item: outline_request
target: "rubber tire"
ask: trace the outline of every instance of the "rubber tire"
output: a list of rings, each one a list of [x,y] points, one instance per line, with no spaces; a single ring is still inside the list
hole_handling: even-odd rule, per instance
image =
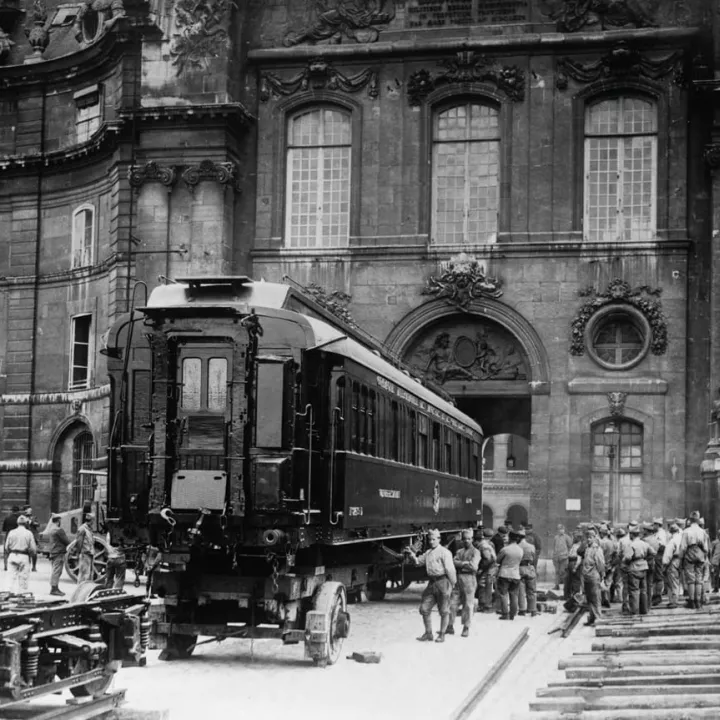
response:
[[[313,609],[327,613],[332,618],[337,611],[347,612],[347,600],[346,589],[342,583],[334,581],[327,581],[320,586],[313,599]],[[333,665],[340,657],[344,638],[335,638],[334,641],[328,640],[328,650],[326,658],[320,659],[314,657],[313,661],[316,666],[323,667],[327,665]],[[329,626],[332,633],[333,623],[329,622]]]
[[[93,569],[93,580],[98,583],[103,583],[107,574],[106,568],[108,559],[109,550],[106,541],[101,537],[96,535],[94,538],[95,563]],[[73,581],[77,581],[77,574],[78,566],[76,541],[72,541],[67,548],[65,560],[65,569],[68,575]]]

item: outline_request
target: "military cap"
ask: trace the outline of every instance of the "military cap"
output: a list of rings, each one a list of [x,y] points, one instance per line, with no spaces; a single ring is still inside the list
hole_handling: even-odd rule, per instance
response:
[[[482,530],[482,534],[484,538],[489,538],[493,537],[494,533],[494,531],[490,528],[486,528]]]
[[[508,534],[508,529],[506,526],[502,525],[498,528],[498,530],[497,532],[502,535],[504,535]]]
[[[573,542],[581,542],[583,539],[583,535],[582,531],[578,530],[577,530],[573,532]]]
[[[679,532],[680,528],[675,522],[672,522],[669,527],[670,532]]]
[[[652,523],[648,522],[643,522],[641,526],[643,531],[653,531],[654,527]]]
[[[625,529],[621,527],[617,527],[616,529],[615,527],[615,535],[618,537],[623,537],[627,534],[626,533]]]
[[[693,520],[697,521],[700,519],[700,515],[698,511],[692,511],[690,515],[690,519]]]
[[[439,540],[440,536],[441,538],[440,531],[436,529],[433,529],[429,530],[428,535],[430,537],[437,537]]]
[[[474,530],[470,528],[464,528],[461,533],[462,537],[467,537],[471,538],[474,537]]]
[[[510,535],[513,536],[521,538],[525,538],[526,537],[526,533],[523,529],[515,530],[514,529],[510,531]]]
[[[598,530],[602,533],[609,533],[609,529],[608,525],[604,524],[600,524]]]
[[[640,528],[637,524],[633,523],[632,523],[628,525],[628,533],[633,534],[639,534],[640,530]]]
[[[662,526],[664,522],[663,518],[659,517],[657,517],[653,519],[653,524],[661,525]]]
[[[61,519],[61,515],[57,513],[52,513],[50,519],[53,520],[59,520]]]
[[[28,523],[28,518],[24,515],[20,515],[17,519],[17,524],[20,525],[24,525]]]

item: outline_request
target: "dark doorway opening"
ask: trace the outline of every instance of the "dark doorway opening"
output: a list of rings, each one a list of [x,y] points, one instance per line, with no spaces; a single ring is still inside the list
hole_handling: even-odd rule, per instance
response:
[[[511,528],[519,529],[523,523],[528,521],[528,513],[526,508],[522,505],[514,504],[509,507],[507,511],[507,517],[506,519],[510,529]]]

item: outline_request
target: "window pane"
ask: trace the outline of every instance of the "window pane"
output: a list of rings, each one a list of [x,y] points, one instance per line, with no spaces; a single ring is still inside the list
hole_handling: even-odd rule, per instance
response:
[[[587,109],[585,130],[586,134],[617,134],[620,130],[620,98],[615,98],[593,104]]]
[[[221,412],[225,412],[227,393],[227,360],[224,358],[211,358],[208,363],[208,409],[212,411]]]
[[[588,145],[586,155],[588,166],[586,170],[586,231],[591,239],[611,241],[616,239],[618,232],[618,194],[620,141],[615,138],[592,138],[587,140]]]
[[[623,195],[623,238],[628,239],[651,239],[653,234],[653,182],[655,170],[655,137],[639,137],[625,138],[623,152],[623,173],[622,177]]]
[[[187,358],[183,360],[182,369],[182,386],[181,407],[186,410],[198,410],[201,406],[201,358]]]

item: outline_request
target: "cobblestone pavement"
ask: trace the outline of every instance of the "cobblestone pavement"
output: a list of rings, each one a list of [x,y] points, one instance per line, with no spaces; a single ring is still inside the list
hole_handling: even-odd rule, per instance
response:
[[[126,688],[127,711],[168,711],[169,720],[198,720],[207,710],[222,717],[280,716],[291,713],[294,718],[325,718],[337,714],[345,720],[400,720],[411,717],[416,720],[449,718],[526,626],[530,629],[529,638],[497,687],[492,690],[473,717],[488,720],[508,720],[513,712],[526,709],[536,687],[547,685],[548,673],[557,668],[557,658],[570,654],[575,649],[547,632],[561,617],[548,614],[532,619],[519,617],[512,623],[499,621],[494,614],[476,614],[470,638],[449,637],[444,644],[418,643],[415,639],[423,630],[418,608],[422,584],[413,585],[400,595],[390,595],[382,602],[349,605],[353,625],[337,665],[318,669],[305,659],[303,645],[284,646],[277,640],[231,640],[199,646],[189,660],[160,663],[157,651],[149,651],[147,668],[122,668],[115,681],[115,688]],[[31,575],[31,590],[41,596],[49,591],[49,563],[41,558],[37,572]],[[380,664],[361,664],[345,658],[352,652],[370,650],[383,653]],[[65,577],[60,586],[69,595],[74,585]],[[128,583],[128,592],[141,592]],[[0,584],[9,581],[4,572]],[[440,622],[436,614],[434,621],[436,630]],[[64,702],[64,696],[51,702]]]

